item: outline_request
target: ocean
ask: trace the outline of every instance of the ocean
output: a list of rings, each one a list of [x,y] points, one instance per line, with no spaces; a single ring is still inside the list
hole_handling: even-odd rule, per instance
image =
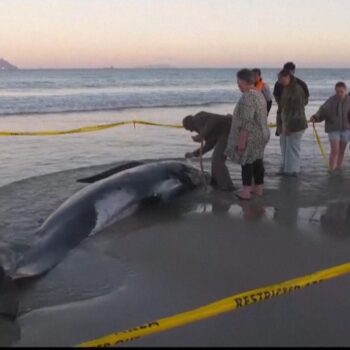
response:
[[[240,93],[235,83],[235,77],[236,69],[129,69],[122,70],[115,69],[103,70],[24,70],[5,72],[1,71],[0,87],[1,95],[0,116],[58,113],[117,111],[133,108],[145,108],[209,106],[215,104],[225,104],[234,103],[239,97]],[[308,83],[311,93],[311,103],[319,103],[326,99],[333,91],[334,84],[340,80],[348,81],[350,77],[350,69],[299,69],[297,75]],[[264,78],[272,88],[278,71],[274,69],[265,69],[263,73]]]
[[[99,70],[24,70],[0,72],[0,130],[28,131],[43,130],[63,130],[88,125],[135,119],[160,122],[180,123],[184,116],[204,110],[225,114],[232,113],[234,106],[240,95],[235,76],[237,69],[101,69]],[[0,157],[0,186],[22,179],[62,170],[132,159],[175,157],[181,157],[194,147],[188,133],[184,131],[158,128],[125,126],[114,129],[86,134],[40,137],[0,137],[1,152]],[[310,116],[333,92],[334,84],[339,80],[350,81],[350,69],[298,69],[297,76],[307,82],[311,94],[307,112]],[[262,69],[263,77],[272,90],[276,79],[277,69]],[[272,123],[275,118],[275,103],[269,117]]]

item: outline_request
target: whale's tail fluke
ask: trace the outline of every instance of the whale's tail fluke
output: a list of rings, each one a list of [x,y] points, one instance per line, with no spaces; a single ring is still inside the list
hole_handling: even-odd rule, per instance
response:
[[[18,291],[15,283],[9,275],[7,275],[5,271],[0,264],[0,317],[5,317],[14,320],[18,313],[18,308],[19,304],[18,299]]]

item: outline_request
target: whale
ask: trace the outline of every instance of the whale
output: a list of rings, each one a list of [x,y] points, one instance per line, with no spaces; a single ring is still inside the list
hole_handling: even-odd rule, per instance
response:
[[[187,163],[176,161],[161,161],[152,163],[132,162],[128,163],[87,178],[76,180],[88,184],[63,202],[43,223],[36,232],[37,240],[17,261],[12,271],[5,271],[0,264],[0,316],[15,319],[18,309],[18,285],[33,278],[37,278],[48,272],[63,260],[65,256],[83,240],[102,231],[109,226],[134,213],[140,208],[151,205],[155,202],[165,203],[182,194],[193,190],[203,185],[203,180],[210,181],[209,173],[204,173]]]
[[[105,172],[100,176],[90,177],[88,183],[93,178],[97,179],[74,194],[58,207],[44,222],[36,233],[39,238],[35,244],[24,253],[18,260],[15,267],[10,275],[13,280],[21,279],[39,276],[47,272],[59,263],[69,251],[76,247],[80,242],[88,237],[98,233],[107,227],[132,214],[142,205],[156,201],[162,201],[166,202],[179,195],[202,185],[203,175],[199,169],[183,162],[177,161],[161,161],[145,164],[136,162],[133,167],[131,165],[116,169],[116,173],[111,172]],[[85,181],[81,178],[80,183]]]

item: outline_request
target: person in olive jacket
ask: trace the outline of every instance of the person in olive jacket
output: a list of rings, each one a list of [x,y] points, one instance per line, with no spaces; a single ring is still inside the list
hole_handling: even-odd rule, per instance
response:
[[[305,111],[305,106],[308,101],[307,95],[301,85],[297,81],[295,77],[287,70],[282,70],[279,74],[279,82],[284,87],[280,101],[281,123],[280,146],[281,144],[282,161],[280,171],[281,175],[287,175],[296,176],[300,171],[300,156],[301,140],[304,133],[308,126]]]
[[[277,112],[276,122],[277,126],[276,132],[276,136],[279,136],[281,133],[281,112],[280,103],[283,91],[283,85],[277,80],[274,87],[273,94],[275,98],[278,107]],[[301,86],[305,93],[306,99],[306,104],[308,104],[309,97],[310,95],[308,87],[306,83],[302,80],[295,76],[296,67],[294,63],[292,62],[286,62],[283,67],[283,71],[287,71],[292,75],[295,77],[297,83]]]

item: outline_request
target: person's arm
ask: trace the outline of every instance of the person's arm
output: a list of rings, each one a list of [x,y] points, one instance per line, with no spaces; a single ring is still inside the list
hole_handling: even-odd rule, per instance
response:
[[[262,92],[267,102],[272,101],[272,96],[271,91],[269,87],[265,82],[264,84],[264,88],[263,86]]]
[[[310,95],[308,87],[306,83],[304,82],[303,81],[303,86],[305,94],[307,99],[309,99]]]
[[[216,143],[215,140],[212,139],[205,142],[202,151],[202,155],[203,155],[208,152],[212,150],[214,147]],[[195,157],[199,157],[200,155],[200,148],[199,148],[193,152],[193,156]]]
[[[268,85],[265,82],[262,92],[266,100],[267,104],[267,113],[268,115],[270,111],[272,106],[272,96],[271,91]]]
[[[271,100],[267,102],[267,113],[269,114],[270,111],[272,107],[272,100]]]
[[[242,106],[241,111],[238,116],[238,121],[239,121],[238,125],[239,129],[239,136],[237,145],[237,149],[240,154],[244,153],[244,152],[246,148],[248,139],[248,135],[250,131],[252,126],[252,122],[254,119],[254,107],[250,101],[248,96],[244,96],[242,100]]]
[[[329,99],[322,105],[321,105],[317,112],[310,118],[310,122],[316,123],[324,121],[326,118],[326,116],[328,108],[330,101],[330,99]]]
[[[217,118],[218,117],[210,116],[208,117],[207,117],[203,128],[201,129],[199,133],[202,140],[204,140],[209,139],[218,121]]]
[[[196,142],[200,142],[201,140],[205,140],[210,137],[212,132],[216,125],[218,121],[218,117],[217,117],[212,113],[201,111],[194,116],[193,121],[195,128],[194,130],[199,134],[192,138]]]
[[[205,142],[203,147],[202,154],[204,154],[208,152],[214,148],[216,142],[211,135],[215,126],[216,126],[217,121],[215,117],[209,115],[209,113],[203,111],[196,114],[194,118],[194,123],[196,127],[198,134],[192,137],[193,142]],[[200,153],[200,147],[194,151],[186,154],[185,155],[186,158],[195,157],[199,157]]]
[[[277,113],[276,120],[276,129],[275,136],[280,136],[282,133],[282,121],[281,114],[279,113]]]
[[[248,130],[246,129],[241,129],[240,133],[239,134],[237,149],[240,154],[244,153],[245,150],[247,145],[248,137]]]
[[[309,98],[310,96],[307,84],[305,83],[304,84],[305,101],[305,107],[309,102]]]
[[[277,103],[279,103],[281,98],[283,88],[279,82],[277,81],[275,84],[273,92],[273,94]]]
[[[306,83],[302,80],[298,78],[296,78],[297,82],[302,88],[305,94],[305,105],[307,105],[308,104],[310,95],[308,87]]]
[[[323,121],[325,120],[324,115],[324,111],[322,107],[322,105],[317,112],[312,116],[311,115],[310,122],[314,123],[318,123]]]

